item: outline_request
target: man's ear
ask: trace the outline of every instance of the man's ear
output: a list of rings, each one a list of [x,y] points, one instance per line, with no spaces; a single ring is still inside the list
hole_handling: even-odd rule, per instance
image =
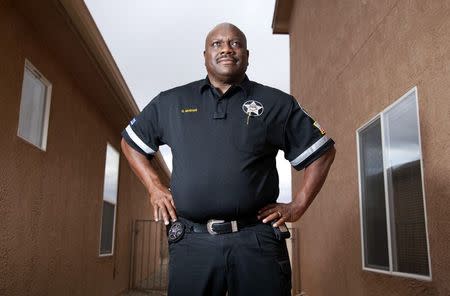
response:
[[[247,50],[247,66],[249,63],[249,51],[247,48],[246,52]]]

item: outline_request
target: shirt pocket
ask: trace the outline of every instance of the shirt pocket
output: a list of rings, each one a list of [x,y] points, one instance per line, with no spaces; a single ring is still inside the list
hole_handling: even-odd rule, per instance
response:
[[[246,116],[241,116],[235,123],[233,129],[233,141],[235,146],[238,150],[250,153],[255,154],[259,153],[263,151],[266,144],[267,136],[267,128],[263,120],[260,119],[260,117],[249,117],[245,114],[242,114]]]

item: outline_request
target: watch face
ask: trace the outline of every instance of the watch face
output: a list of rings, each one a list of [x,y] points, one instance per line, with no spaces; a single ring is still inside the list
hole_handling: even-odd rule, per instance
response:
[[[171,243],[179,241],[184,235],[185,231],[185,225],[180,222],[174,222],[170,227],[169,231],[168,232],[168,241]]]

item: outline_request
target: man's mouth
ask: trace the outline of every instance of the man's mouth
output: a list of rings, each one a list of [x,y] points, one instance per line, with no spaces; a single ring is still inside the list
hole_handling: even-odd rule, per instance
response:
[[[226,64],[234,64],[238,61],[236,59],[228,57],[224,58],[221,58],[217,59],[218,64],[219,63]]]

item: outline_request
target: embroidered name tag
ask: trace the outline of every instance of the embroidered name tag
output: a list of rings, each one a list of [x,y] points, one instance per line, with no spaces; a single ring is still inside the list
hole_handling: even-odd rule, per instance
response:
[[[189,113],[198,112],[198,109],[196,108],[187,108],[185,109],[181,109],[181,113]]]

